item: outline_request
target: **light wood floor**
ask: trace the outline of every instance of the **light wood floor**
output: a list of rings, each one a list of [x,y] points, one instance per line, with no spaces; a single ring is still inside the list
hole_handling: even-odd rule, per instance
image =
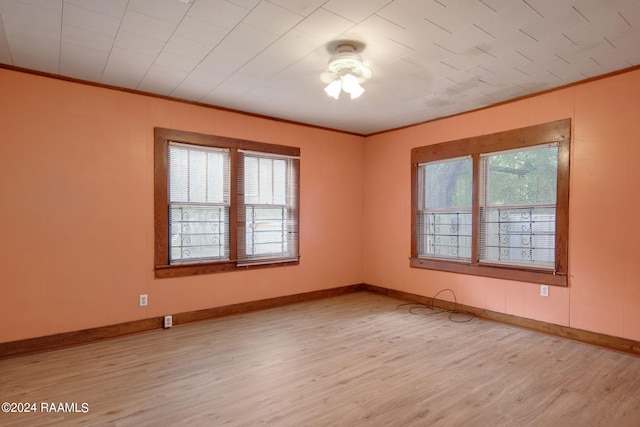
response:
[[[406,307],[395,308],[404,301],[364,292],[211,320],[74,348],[0,361],[0,402],[35,402],[39,413],[0,413],[0,426],[81,425],[156,426],[160,425],[247,426],[265,425],[280,426],[632,426],[640,426],[640,359],[516,328],[476,319],[468,323],[449,322],[446,314],[411,315]],[[41,413],[41,402],[88,403],[88,413]]]

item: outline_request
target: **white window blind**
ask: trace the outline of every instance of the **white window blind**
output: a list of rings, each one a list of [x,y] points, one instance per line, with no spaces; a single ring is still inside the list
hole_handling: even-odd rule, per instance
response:
[[[229,260],[229,207],[230,203],[229,178],[229,155],[228,150],[176,143],[171,142],[168,147],[169,157],[169,226],[170,263],[218,260]]]
[[[557,188],[558,144],[547,144],[523,149],[497,152],[481,156],[480,234],[479,249],[479,261],[487,263],[517,265],[553,270],[555,261],[556,199]]]
[[[418,256],[441,258],[453,260],[467,260],[471,259],[472,237],[472,157],[468,157],[418,164],[418,187],[419,191],[418,228]]]
[[[239,236],[244,236],[238,243],[238,263],[250,264],[279,261],[285,262],[298,259],[298,184],[297,180],[299,163],[299,158],[265,153],[239,151],[239,161],[243,163],[238,179],[242,202],[238,204]]]

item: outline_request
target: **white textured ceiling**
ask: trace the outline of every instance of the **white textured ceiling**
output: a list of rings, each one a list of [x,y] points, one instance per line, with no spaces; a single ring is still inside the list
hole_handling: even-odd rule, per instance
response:
[[[0,63],[80,79],[361,134],[368,134],[455,114],[634,66],[640,64],[640,0],[189,0],[0,0]],[[325,95],[320,77],[331,54],[326,47],[337,40],[354,40],[367,45],[361,54],[374,76],[363,85],[367,92],[354,101],[345,96],[336,101]]]

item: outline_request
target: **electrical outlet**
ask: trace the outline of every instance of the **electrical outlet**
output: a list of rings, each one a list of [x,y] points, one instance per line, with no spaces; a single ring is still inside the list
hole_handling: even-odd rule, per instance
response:
[[[542,284],[544,285],[540,285],[540,295],[544,297],[548,297],[549,295],[549,287],[550,286]]]
[[[166,329],[172,327],[172,316],[170,315],[165,315],[164,318],[163,328]]]
[[[139,297],[139,306],[142,307],[147,306],[148,304],[148,295],[146,294],[141,294]]]

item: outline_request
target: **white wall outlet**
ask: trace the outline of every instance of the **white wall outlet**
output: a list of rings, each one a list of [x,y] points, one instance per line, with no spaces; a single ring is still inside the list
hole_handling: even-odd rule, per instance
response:
[[[549,286],[547,285],[542,284],[541,286],[540,284],[540,295],[544,297],[548,297],[549,295]]]
[[[172,327],[172,317],[171,315],[167,315],[165,316],[164,317],[163,328],[166,329]]]
[[[148,295],[146,294],[141,294],[139,297],[139,306],[142,307],[147,306],[148,304]]]

